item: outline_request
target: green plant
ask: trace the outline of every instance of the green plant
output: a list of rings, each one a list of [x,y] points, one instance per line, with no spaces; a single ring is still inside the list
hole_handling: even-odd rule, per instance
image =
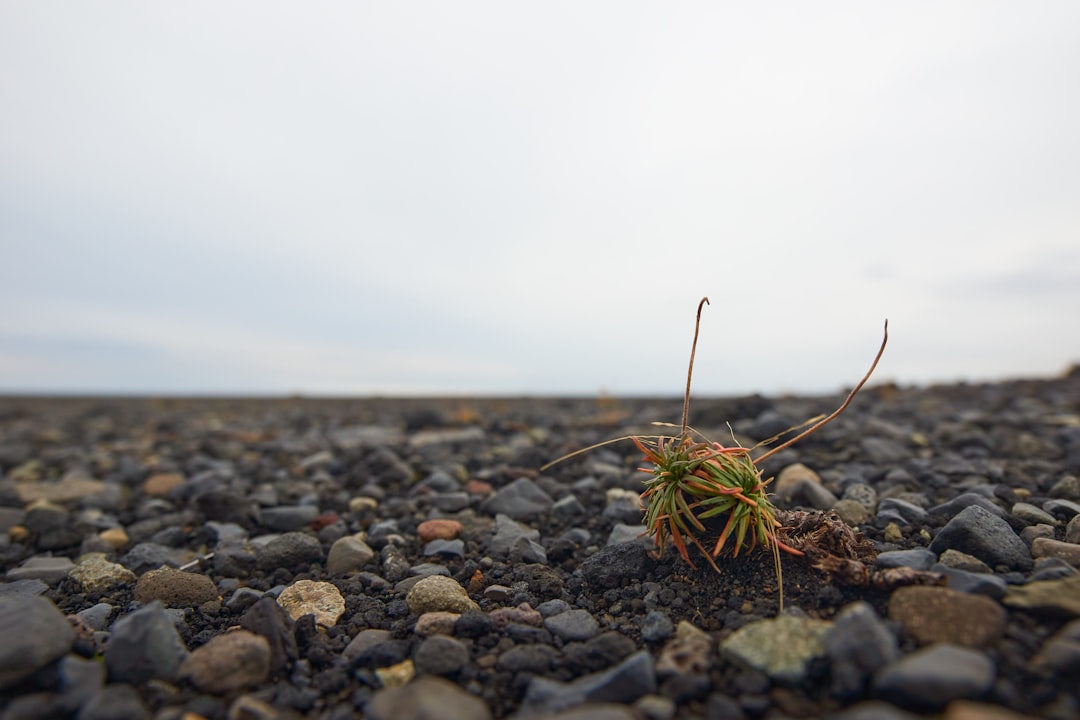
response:
[[[570,453],[544,466],[542,470],[566,459],[609,443],[630,440],[641,450],[648,466],[638,469],[650,475],[641,496],[645,506],[644,524],[662,554],[669,540],[684,561],[694,568],[687,545],[697,548],[714,570],[719,571],[716,560],[730,543],[732,557],[759,546],[771,551],[780,591],[780,608],[783,604],[780,550],[799,556],[803,553],[781,541],[777,533],[781,526],[766,488],[773,478],[763,479],[761,465],[764,460],[815,432],[843,412],[874,371],[884,351],[888,338],[888,325],[886,320],[883,340],[870,368],[839,408],[826,416],[819,416],[804,423],[805,430],[755,458],[750,454],[757,448],[727,447],[709,440],[688,425],[690,390],[702,309],[709,302],[706,296],[698,305],[685,391],[681,429],[677,435],[627,436],[617,438]],[[706,523],[724,522],[711,551],[702,538],[709,532]],[[668,423],[653,423],[664,427],[677,427]]]

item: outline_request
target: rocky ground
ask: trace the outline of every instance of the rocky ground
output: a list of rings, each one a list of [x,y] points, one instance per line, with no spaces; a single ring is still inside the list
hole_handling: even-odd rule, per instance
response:
[[[539,472],[541,465],[565,453],[621,434],[658,432],[649,421],[679,419],[681,399],[334,400],[0,399],[0,707],[3,719],[26,718],[372,718],[381,719],[557,717],[563,720],[785,718],[1073,718],[1080,715],[1080,371],[1055,380],[921,388],[871,387],[835,423],[764,464],[792,539],[828,545],[830,559],[782,556],[784,613],[771,555],[758,552],[691,568],[672,551],[656,559],[641,534],[639,454],[629,442],[607,446]],[[759,442],[839,404],[840,397],[696,399],[691,422],[712,438]]]

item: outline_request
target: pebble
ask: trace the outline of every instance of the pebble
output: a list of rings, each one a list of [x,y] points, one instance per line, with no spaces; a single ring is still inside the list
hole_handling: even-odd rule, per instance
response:
[[[539,541],[540,536],[539,531],[517,522],[507,515],[496,515],[493,534],[488,544],[488,551],[494,558],[532,562],[546,562],[546,553]]]
[[[428,720],[434,718],[453,718],[457,720],[492,720],[491,711],[485,703],[456,684],[435,675],[425,674],[420,676],[407,686],[378,690],[364,708],[364,714],[372,720]]]
[[[970,505],[953,517],[937,534],[929,546],[930,550],[939,554],[950,548],[965,552],[978,558],[992,567],[1000,565],[1021,571],[1030,570],[1033,565],[1031,554],[1027,546],[1012,529],[1006,521],[978,505]]]
[[[319,514],[319,509],[312,505],[299,505],[295,506],[279,506],[262,509],[259,513],[259,525],[273,532],[287,532],[300,530],[316,519]]]
[[[741,627],[721,643],[722,654],[731,659],[765,673],[773,680],[781,683],[796,684],[805,678],[811,662],[825,655],[824,640],[831,626],[831,622],[782,614],[777,618],[757,621]]]
[[[920,645],[943,642],[966,647],[988,647],[1001,638],[1005,629],[1006,613],[998,603],[984,596],[962,593],[948,588],[929,586],[907,586],[895,590],[890,599],[888,609],[889,618],[901,624],[905,632]]]
[[[874,688],[880,697],[899,706],[918,711],[940,711],[953,700],[980,698],[991,686],[996,676],[994,664],[988,657],[974,650],[949,644],[935,644],[906,655],[885,667],[876,678]]]
[[[498,656],[495,666],[500,670],[515,673],[523,672],[540,675],[546,674],[555,660],[558,653],[553,647],[537,643],[515,645]]]
[[[1047,557],[1060,559],[1072,566],[1080,568],[1080,544],[1059,541],[1049,538],[1041,537],[1033,540],[1031,547],[1031,553],[1034,558],[1042,558]]]
[[[173,618],[159,601],[154,601],[118,619],[112,627],[108,646],[105,650],[105,662],[110,680],[137,685],[153,679],[172,681],[178,677],[180,667],[188,654],[187,649],[179,635]]]
[[[119,586],[128,586],[136,583],[137,579],[135,574],[120,564],[108,561],[104,554],[92,553],[82,557],[77,565],[71,569],[69,576],[76,582],[83,592],[89,593],[100,594]]]
[[[47,556],[37,556],[26,559],[19,568],[10,568],[5,574],[5,579],[9,582],[30,579],[39,580],[49,585],[54,585],[66,578],[75,565],[70,558],[59,556],[55,557]]]
[[[129,545],[130,539],[126,531],[120,527],[106,529],[100,532],[98,536],[101,541],[114,550],[121,550]]]
[[[616,523],[629,524],[638,524],[642,518],[643,508],[639,492],[618,487],[608,489],[605,493],[606,504],[602,513],[603,517]]]
[[[81,705],[77,716],[77,720],[148,720],[152,715],[135,688],[130,685],[118,683],[113,683],[100,688]]]
[[[599,622],[585,609],[573,609],[543,619],[543,626],[553,634],[565,642],[580,641],[586,640],[596,635],[599,631]]]
[[[944,551],[939,558],[939,562],[943,565],[949,568],[974,573],[991,573],[994,571],[981,560],[969,554],[951,548]]]
[[[76,640],[76,633],[64,616],[49,599],[38,596],[9,595],[0,598],[0,689],[11,686],[33,675],[68,652]]]
[[[306,615],[313,615],[317,625],[324,627],[334,627],[345,611],[345,600],[338,588],[331,583],[308,580],[299,580],[284,589],[277,598],[278,603],[294,621]]]
[[[480,508],[483,512],[492,515],[502,514],[514,519],[526,518],[545,512],[550,509],[553,504],[552,498],[532,480],[526,477],[520,477],[509,484],[497,490],[494,495],[487,498],[481,503]]]
[[[599,591],[620,586],[625,582],[643,577],[650,562],[646,548],[638,542],[628,542],[620,544],[604,547],[586,559],[580,566],[581,573],[590,586]]]
[[[1067,524],[1065,532],[1065,541],[1069,543],[1080,544],[1080,514],[1072,518]]]
[[[216,694],[223,694],[258,685],[267,679],[270,671],[271,653],[269,642],[263,636],[244,630],[233,630],[217,636],[191,653],[180,668],[180,676],[188,680],[201,691]]]
[[[469,649],[461,641],[445,635],[433,635],[424,639],[417,648],[414,654],[413,659],[416,669],[420,673],[445,676],[454,676],[469,663],[470,655]]]
[[[181,486],[185,482],[185,478],[182,474],[176,473],[157,473],[147,478],[142,484],[141,489],[144,494],[153,497],[163,498],[167,496],[175,489]]]
[[[271,571],[281,568],[293,568],[299,565],[322,561],[323,553],[321,545],[315,537],[301,532],[287,532],[270,540],[264,544],[256,546],[255,554],[257,567],[262,570]]]
[[[645,651],[638,651],[615,666],[603,671],[582,676],[568,683],[534,675],[528,684],[521,706],[521,715],[548,713],[552,714],[592,702],[603,702],[631,704],[644,695],[656,693],[656,677],[650,655]]]
[[[824,638],[825,652],[830,661],[831,691],[835,697],[853,697],[861,694],[869,681],[878,671],[899,656],[899,644],[897,639],[877,614],[871,605],[863,600],[844,606]]]
[[[359,536],[353,535],[340,538],[332,544],[327,556],[326,565],[327,572],[333,575],[343,575],[361,570],[368,563],[375,558],[376,552]]]
[[[846,524],[852,527],[857,527],[866,523],[870,518],[870,514],[862,503],[855,500],[847,499],[841,499],[834,503],[831,508]]]
[[[461,533],[463,529],[462,523],[456,520],[439,518],[425,521],[421,523],[417,527],[417,533],[421,542],[426,543],[436,539],[447,540],[452,540],[457,538]]]
[[[1002,601],[1006,606],[1053,614],[1062,614],[1073,617],[1080,616],[1080,574],[1059,579],[1032,582],[1019,586],[1010,586]]]
[[[220,598],[216,585],[208,576],[197,573],[187,572],[172,568],[165,567],[146,572],[139,578],[134,591],[135,601],[146,604],[158,599],[167,607],[198,605]]]
[[[640,632],[644,641],[651,643],[656,643],[665,641],[672,636],[675,631],[675,627],[669,616],[664,612],[657,610],[650,610],[641,623]]]
[[[669,640],[660,652],[656,665],[656,674],[661,677],[680,674],[703,673],[709,668],[709,658],[713,644],[712,637],[689,622],[681,620],[674,632],[674,637]],[[670,629],[671,622],[664,614],[653,612],[650,616],[655,614],[667,620],[667,625]]]
[[[929,570],[937,560],[937,555],[926,548],[913,548],[906,550],[900,550],[881,552],[876,559],[876,565],[881,568],[909,567],[913,569],[922,571]]]
[[[822,485],[820,476],[814,471],[801,463],[795,463],[785,467],[776,477],[774,492],[786,507],[800,506],[815,509],[828,509],[832,507],[838,502],[838,498],[829,490]]]
[[[463,587],[455,579],[445,576],[435,575],[420,579],[407,594],[406,600],[409,609],[413,614],[420,615],[426,612],[443,611],[461,613],[479,609],[478,605],[470,598]]]
[[[393,635],[389,630],[369,628],[360,631],[349,643],[342,652],[342,656],[348,661],[352,662],[370,656],[373,650],[393,641]]]
[[[1051,637],[1045,641],[1031,661],[1031,666],[1038,671],[1046,674],[1069,675],[1075,675],[1080,669],[1080,620],[1073,620]]]
[[[1029,503],[1022,502],[1018,502],[1013,504],[1010,512],[1012,516],[1030,525],[1044,524],[1053,526],[1058,524],[1058,521],[1049,513]]]
[[[844,489],[840,499],[846,501],[853,501],[862,506],[868,516],[875,515],[878,502],[878,493],[873,487],[862,482],[854,482],[849,484]]]
[[[379,666],[375,668],[375,674],[383,688],[389,689],[402,687],[409,683],[416,675],[415,665],[411,659],[407,659],[389,666]]]
[[[910,502],[894,497],[889,497],[881,500],[878,504],[875,522],[876,527],[884,527],[891,523],[896,523],[902,525],[909,525],[922,526],[926,524],[929,517],[926,510]]]
[[[413,630],[418,636],[452,635],[455,624],[462,614],[454,612],[435,611],[426,612],[419,616]]]
[[[1007,516],[1007,512],[987,497],[978,493],[968,492],[959,495],[942,504],[930,508],[929,513],[932,518],[952,518],[962,511],[973,506],[977,506],[998,517],[1003,518]]]
[[[424,557],[441,556],[463,558],[465,549],[463,540],[459,539],[450,540],[440,539],[436,539],[427,543],[423,550]]]

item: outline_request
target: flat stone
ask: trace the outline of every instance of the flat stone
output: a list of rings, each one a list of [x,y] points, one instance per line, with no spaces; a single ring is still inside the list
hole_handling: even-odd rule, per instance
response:
[[[920,645],[944,642],[966,647],[986,647],[997,641],[1004,633],[1006,621],[1005,610],[996,602],[982,595],[972,595],[941,587],[927,586],[908,586],[899,588],[892,593],[889,604],[889,617],[902,625],[905,631]]]
[[[1063,560],[1073,567],[1080,568],[1080,544],[1069,543],[1047,538],[1040,537],[1032,541],[1031,548],[1031,553],[1034,558],[1052,557]]]
[[[574,609],[546,618],[543,622],[545,628],[564,641],[569,642],[586,640],[596,635],[599,631],[599,623],[586,609]]]
[[[803,680],[812,661],[825,655],[824,639],[831,626],[831,622],[788,615],[782,615],[773,619],[758,621],[741,627],[721,643],[721,652],[729,658],[765,673],[776,682],[795,684]]]
[[[50,585],[54,585],[66,578],[75,565],[70,558],[58,556],[54,557],[49,556],[29,557],[20,567],[10,569],[5,573],[5,577],[8,582],[29,579],[37,579]]]
[[[325,627],[333,627],[345,612],[345,600],[338,588],[331,583],[308,580],[300,580],[286,587],[277,598],[278,603],[294,621],[309,614],[314,616],[316,624]]]
[[[1052,614],[1068,616],[1080,616],[1080,574],[1059,579],[1032,582],[1019,586],[1010,586],[1002,601],[1007,606]]]

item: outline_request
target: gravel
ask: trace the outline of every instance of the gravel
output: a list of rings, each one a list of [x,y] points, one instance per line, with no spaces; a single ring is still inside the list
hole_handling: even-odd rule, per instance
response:
[[[862,542],[846,564],[783,553],[783,613],[771,555],[759,551],[718,558],[719,575],[698,557],[690,568],[671,547],[659,557],[641,525],[639,454],[630,443],[610,444],[540,472],[550,459],[613,437],[657,432],[650,422],[678,419],[681,399],[214,399],[0,398],[0,717],[338,719],[362,717],[414,720],[433,717],[663,720],[745,718],[1077,717],[1080,702],[1080,370],[1057,379],[916,388],[868,388],[835,423],[768,461],[784,522],[828,543]],[[710,436],[752,444],[839,404],[841,396],[694,400],[690,421]]]

